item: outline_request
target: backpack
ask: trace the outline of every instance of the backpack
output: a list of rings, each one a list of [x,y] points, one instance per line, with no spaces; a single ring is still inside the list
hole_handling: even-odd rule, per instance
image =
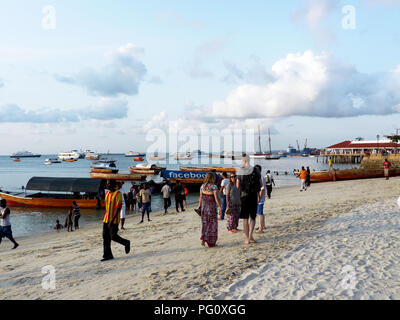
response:
[[[260,182],[260,175],[257,169],[253,168],[252,174],[248,175],[243,175],[241,180],[241,184],[242,197],[251,194],[257,194],[260,190],[261,189]]]

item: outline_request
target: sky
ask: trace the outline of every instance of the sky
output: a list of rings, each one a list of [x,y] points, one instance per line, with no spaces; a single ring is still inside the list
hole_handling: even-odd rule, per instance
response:
[[[157,144],[172,146],[169,139],[171,130],[177,130],[180,135],[220,136],[234,130],[261,130],[262,148],[267,149],[267,133],[270,129],[273,149],[285,149],[298,141],[302,147],[307,139],[309,147],[323,148],[342,141],[362,137],[369,140],[394,133],[400,126],[400,0],[363,0],[213,1],[171,0],[147,1],[123,0],[107,1],[51,0],[41,1],[1,0],[0,5],[0,133],[2,141],[0,154],[7,155],[20,150],[51,154],[77,149],[121,153],[154,149],[154,136],[165,134],[167,138],[158,140]],[[173,148],[190,149],[184,138]]]

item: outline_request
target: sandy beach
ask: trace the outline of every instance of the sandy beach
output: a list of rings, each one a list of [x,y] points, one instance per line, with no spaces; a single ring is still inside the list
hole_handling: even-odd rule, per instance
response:
[[[112,243],[115,260],[104,263],[100,262],[102,255],[102,222],[70,233],[64,231],[16,240],[21,244],[17,250],[11,250],[12,244],[4,239],[0,247],[0,299],[247,299],[400,299],[400,267],[398,263],[400,254],[400,209],[397,204],[400,191],[398,177],[388,180],[380,179],[335,182],[312,185],[306,192],[300,192],[298,187],[274,189],[271,200],[266,200],[265,209],[267,231],[256,235],[257,244],[245,245],[243,233],[231,235],[226,231],[226,221],[219,222],[219,239],[216,248],[205,248],[200,245],[201,220],[191,208],[184,213],[152,214],[152,221],[139,225],[140,218],[138,214],[129,217],[126,222],[127,230],[119,233],[123,237],[131,240],[131,253],[126,255],[122,246]],[[54,266],[56,273],[56,288],[48,290],[42,288],[43,270],[44,266]]]

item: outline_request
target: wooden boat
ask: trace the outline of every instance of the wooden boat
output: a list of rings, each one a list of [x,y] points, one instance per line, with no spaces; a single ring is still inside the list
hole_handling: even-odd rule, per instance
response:
[[[227,173],[235,173],[237,169],[235,168],[228,168],[216,167],[204,166],[203,172],[204,170],[209,171],[214,170],[218,173],[226,172]]]
[[[136,157],[133,157],[133,161],[136,162],[143,162],[144,160],[144,158],[140,156]]]
[[[119,170],[117,169],[113,169],[109,168],[111,169],[103,168],[91,168],[91,172],[94,173],[98,173],[113,174],[117,174]]]
[[[13,162],[20,162],[22,161],[18,158],[14,159],[13,158]]]
[[[75,162],[78,160],[74,159],[63,159],[64,162]]]
[[[148,175],[156,175],[160,173],[160,171],[167,169],[164,167],[160,167],[153,164],[139,164],[136,166],[131,166],[130,165],[129,170],[131,174]]]
[[[7,200],[7,206],[42,207],[67,208],[71,206],[73,201],[76,201],[81,208],[97,208],[104,207],[104,201],[97,200],[97,194],[102,182],[101,180],[95,180],[88,178],[61,178],[39,177],[34,177],[29,180],[25,189],[28,190],[40,191],[39,193],[30,193],[24,192],[14,193],[0,190],[0,197]],[[82,199],[81,192],[83,192],[89,196],[89,199]]]
[[[90,173],[90,177],[93,179],[106,179],[106,180],[110,179],[114,179],[120,181],[145,181],[146,179],[146,175],[128,174],[123,174],[103,173],[92,173],[94,172]]]
[[[115,163],[113,162],[109,163],[100,163],[97,165],[93,167],[91,167],[91,172],[94,173],[105,173],[114,174],[118,173],[119,170],[116,167]]]
[[[134,168],[136,167],[129,167],[129,170],[131,174],[144,175],[157,175],[157,172],[154,170],[138,170]]]
[[[311,172],[310,178],[312,183],[324,182],[333,181],[338,181],[359,179],[380,178],[384,177],[384,169],[365,169],[361,168],[359,169],[351,169],[339,170],[323,171]],[[400,175],[400,168],[394,168],[389,171],[390,176],[395,176]]]
[[[204,168],[188,167],[180,167],[178,168],[182,171],[184,171],[200,172],[209,171]]]

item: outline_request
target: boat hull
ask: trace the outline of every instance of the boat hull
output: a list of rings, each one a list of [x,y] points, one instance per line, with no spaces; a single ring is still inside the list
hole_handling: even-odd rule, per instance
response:
[[[310,178],[311,182],[314,183],[333,181],[355,180],[359,179],[382,178],[384,177],[384,169],[348,169],[346,170],[337,170],[316,172],[312,172]],[[394,176],[400,175],[400,168],[390,169],[389,175],[393,177]]]
[[[11,207],[42,207],[63,208],[67,208],[71,207],[74,200],[81,207],[79,208],[95,209],[97,208],[98,200],[70,199],[64,199],[42,198],[33,198],[21,196],[14,195],[0,192],[0,197],[7,200],[7,205]],[[101,207],[104,208],[104,201],[101,201]]]
[[[124,174],[120,174],[100,173],[90,173],[90,177],[94,179],[106,179],[104,180],[112,179],[120,181],[144,181],[146,180],[146,176],[144,175]]]
[[[113,174],[117,174],[119,170],[117,169],[104,169],[96,168],[92,168],[91,171],[93,173],[98,173]]]
[[[229,168],[213,167],[205,166],[203,170],[204,172],[204,170],[209,171],[214,170],[218,173],[226,172],[227,173],[236,173],[237,168]]]

